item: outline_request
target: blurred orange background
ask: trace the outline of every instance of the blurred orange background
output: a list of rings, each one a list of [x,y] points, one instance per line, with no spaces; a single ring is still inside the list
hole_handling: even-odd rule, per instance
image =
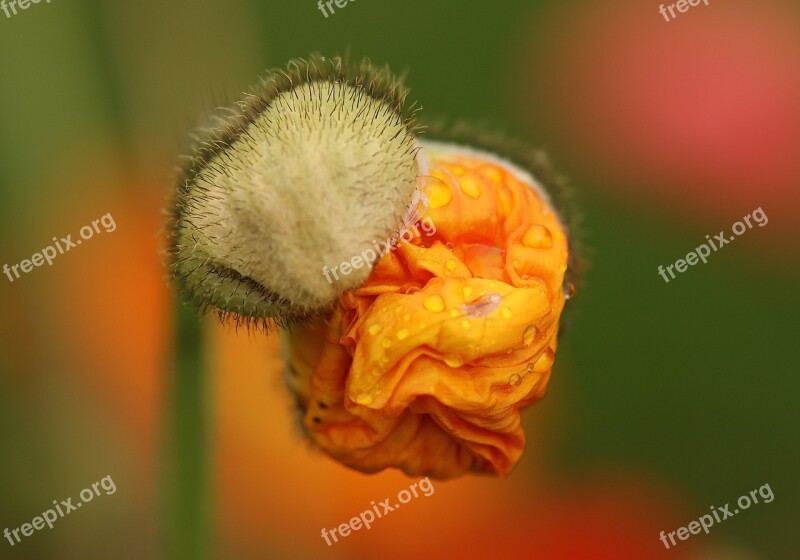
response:
[[[528,445],[520,465],[504,480],[475,476],[433,483],[435,491],[329,547],[320,535],[417,481],[394,471],[368,475],[351,471],[310,448],[302,438],[282,376],[277,336],[238,332],[209,318],[202,323],[208,370],[197,375],[208,388],[211,458],[212,558],[472,558],[749,560],[796,557],[800,542],[790,528],[798,517],[800,454],[789,444],[797,439],[799,384],[791,350],[796,337],[800,160],[800,15],[795,4],[776,1],[702,4],[667,24],[653,2],[503,1],[470,5],[412,0],[399,5],[364,1],[325,19],[311,2],[275,4],[244,0],[224,4],[186,1],[107,4],[89,0],[38,5],[10,19],[0,13],[0,253],[4,263],[16,264],[51,242],[110,212],[118,226],[14,282],[0,281],[0,419],[5,437],[0,464],[0,529],[16,527],[107,474],[119,490],[12,547],[0,540],[1,558],[158,558],[161,554],[169,440],[175,317],[162,263],[164,208],[186,132],[209,106],[235,96],[266,68],[312,52],[351,52],[410,72],[409,83],[425,114],[483,119],[548,150],[576,192],[591,266],[562,339],[547,397],[523,413]],[[667,285],[656,272],[759,206],[771,219]],[[768,482],[777,497],[666,551],[658,537]]]

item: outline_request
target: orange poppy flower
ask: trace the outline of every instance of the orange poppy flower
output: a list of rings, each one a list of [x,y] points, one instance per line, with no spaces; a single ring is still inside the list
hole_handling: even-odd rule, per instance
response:
[[[343,294],[330,320],[294,330],[287,336],[292,386],[304,413],[303,426],[312,440],[334,458],[358,470],[374,472],[391,466],[410,474],[452,478],[470,470],[505,475],[519,459],[525,444],[519,410],[543,397],[554,360],[560,316],[565,302],[564,277],[570,254],[565,230],[546,195],[530,175],[488,154],[435,143],[424,145],[432,178],[427,193],[429,208],[408,242],[405,238],[380,258],[368,280],[356,290]]]

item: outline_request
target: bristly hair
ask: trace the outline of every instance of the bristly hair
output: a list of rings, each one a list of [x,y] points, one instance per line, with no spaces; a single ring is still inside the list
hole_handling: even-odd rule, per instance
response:
[[[259,119],[269,110],[281,110],[289,92],[297,99],[299,87],[320,106],[324,98],[354,92],[356,107],[361,109],[355,118],[370,118],[376,129],[381,126],[380,133],[399,129],[392,139],[392,148],[404,141],[391,155],[404,166],[391,177],[395,182],[406,176],[409,158],[413,161],[418,148],[408,146],[407,136],[413,140],[416,130],[414,104],[405,108],[408,91],[401,79],[394,78],[387,67],[375,68],[367,58],[354,66],[341,57],[328,58],[314,54],[308,59],[294,59],[283,68],[273,69],[236,104],[237,108],[220,109],[213,115],[214,123],[210,128],[198,131],[187,162],[179,171],[168,219],[167,255],[170,277],[185,301],[201,312],[215,310],[221,321],[232,321],[235,325],[269,332],[276,327],[288,328],[295,324],[306,324],[329,313],[335,298],[323,305],[303,305],[281,296],[268,286],[222,262],[211,253],[209,246],[216,239],[198,226],[216,214],[218,198],[208,187],[209,178],[228,176],[233,165],[232,151],[243,145],[253,148]],[[378,216],[377,221],[382,220],[396,222],[399,216]],[[321,200],[308,200],[307,205],[320,204]],[[371,111],[375,107],[375,114],[362,114],[365,108]],[[276,270],[283,267],[285,263],[277,263]]]
[[[307,60],[299,57],[288,62],[285,68],[271,68],[250,91],[244,93],[245,99],[237,102],[238,110],[227,116],[220,116],[219,123],[223,127],[199,131],[202,137],[190,149],[192,155],[182,168],[177,183],[181,193],[192,186],[195,179],[212,160],[234,144],[281,93],[289,92],[299,85],[314,82],[344,83],[363,90],[367,96],[388,103],[393,110],[404,116],[404,121],[410,133],[415,134],[418,128],[414,118],[418,109],[415,101],[408,109],[404,108],[409,91],[404,85],[402,77],[394,78],[387,64],[380,68],[375,67],[367,57],[356,66],[351,65],[348,60],[338,56],[330,58],[314,54]]]
[[[485,151],[504,159],[526,171],[537,180],[549,195],[567,233],[569,248],[568,266],[564,280],[566,288],[571,284],[575,286],[582,285],[582,275],[587,265],[583,256],[586,250],[583,244],[580,226],[581,218],[574,204],[573,192],[568,186],[565,179],[554,171],[544,150],[534,148],[522,141],[508,137],[489,125],[477,125],[461,120],[453,122],[443,117],[424,120],[425,139],[449,143],[464,147]]]

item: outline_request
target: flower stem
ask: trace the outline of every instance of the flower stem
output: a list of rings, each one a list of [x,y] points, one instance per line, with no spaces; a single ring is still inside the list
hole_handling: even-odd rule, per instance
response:
[[[176,329],[172,392],[168,400],[169,410],[167,415],[169,444],[166,455],[169,463],[164,489],[165,511],[162,538],[163,558],[171,560],[204,560],[211,557],[211,494],[210,489],[211,457],[209,441],[209,376],[205,367],[201,323],[193,312],[178,301],[175,306]]]

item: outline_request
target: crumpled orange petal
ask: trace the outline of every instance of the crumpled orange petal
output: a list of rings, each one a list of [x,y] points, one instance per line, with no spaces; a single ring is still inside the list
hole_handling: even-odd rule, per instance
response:
[[[475,154],[439,153],[430,163],[433,180],[428,192],[430,207],[423,219],[435,224],[435,233],[424,232],[382,256],[367,282],[356,291],[344,294],[328,322],[293,330],[287,341],[292,384],[303,411],[303,427],[313,442],[338,461],[366,473],[396,466],[409,474],[448,478],[474,471],[506,475],[521,456],[526,440],[520,425],[520,409],[544,396],[555,354],[559,321],[565,298],[563,286],[568,257],[568,244],[564,230],[552,207],[520,175],[498,161]]]

